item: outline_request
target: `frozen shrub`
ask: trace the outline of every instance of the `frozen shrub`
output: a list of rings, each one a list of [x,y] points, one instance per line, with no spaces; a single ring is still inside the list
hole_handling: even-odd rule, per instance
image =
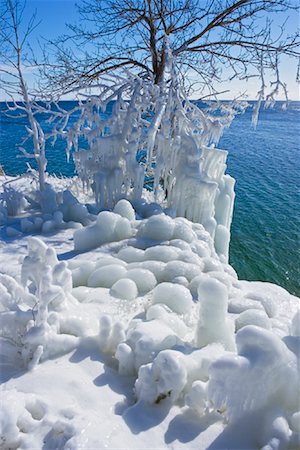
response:
[[[18,215],[21,214],[28,205],[28,203],[25,198],[22,192],[20,192],[15,189],[7,184],[3,184],[3,191],[2,198],[6,207],[7,215],[13,217]]]
[[[173,311],[179,314],[186,314],[190,312],[193,306],[192,297],[188,289],[181,285],[169,283],[165,282],[158,285],[154,288],[153,293],[153,304],[161,303],[166,305]]]

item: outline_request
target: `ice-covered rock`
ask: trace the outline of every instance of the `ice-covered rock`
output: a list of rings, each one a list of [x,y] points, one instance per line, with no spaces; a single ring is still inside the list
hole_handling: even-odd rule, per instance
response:
[[[90,250],[108,242],[117,241],[129,238],[133,235],[133,230],[128,219],[121,217],[117,214],[108,211],[104,211],[99,213],[95,224],[79,230],[74,233],[74,249],[81,252]]]
[[[125,278],[120,279],[113,284],[110,290],[110,294],[115,297],[125,300],[131,300],[135,299],[138,295],[138,291],[137,284],[131,279],[127,277],[129,273],[127,273]]]
[[[121,265],[112,264],[112,265],[103,266],[94,271],[89,277],[87,283],[88,287],[100,287],[111,288],[117,281],[126,276],[126,269]]]
[[[138,321],[132,323],[128,330],[126,338],[126,342],[133,351],[134,365],[136,372],[144,364],[151,362],[155,358],[157,354],[163,350],[171,348],[175,346],[181,342],[176,334],[168,325],[161,321],[156,319],[148,321]]]
[[[135,219],[135,212],[131,204],[128,200],[124,199],[122,199],[118,201],[113,210],[114,213],[118,214],[123,217],[129,220],[130,221],[134,221]]]
[[[211,278],[205,278],[200,284],[198,288],[198,296],[200,304],[200,310],[196,336],[196,342],[199,347],[203,347],[211,343],[220,343],[228,350],[235,350],[234,329],[234,325],[227,316],[228,298],[227,288],[218,280]]]
[[[291,411],[296,411],[299,404],[299,374],[295,354],[290,351],[282,340],[270,331],[256,326],[246,326],[237,333],[236,340],[238,355],[230,355],[222,357],[211,365],[208,389],[209,397],[216,409],[225,410],[226,416],[233,422],[238,420],[245,414],[251,411],[265,410],[265,416],[278,407]]]
[[[172,219],[164,214],[160,214],[158,215],[152,216],[143,223],[139,229],[138,233],[138,237],[141,237],[153,240],[160,241],[164,241],[172,239],[175,225]]]
[[[140,296],[150,291],[156,286],[157,282],[156,278],[150,270],[139,268],[135,268],[137,269],[132,269],[127,271],[126,274],[126,278],[128,278],[134,281],[137,287]]]
[[[132,247],[127,247],[123,248],[119,251],[117,256],[122,260],[123,260],[128,263],[136,262],[140,262],[144,260],[145,258],[144,252],[143,250]]]
[[[264,310],[254,309],[247,309],[247,310],[243,312],[237,317],[235,321],[236,331],[248,325],[253,325],[266,329],[271,329],[271,323],[269,318],[265,312]]]
[[[153,304],[162,304],[166,305],[173,311],[179,314],[188,314],[192,310],[193,304],[192,296],[187,288],[181,285],[165,282],[159,284],[154,288],[153,293]]]
[[[188,354],[185,354],[177,350],[167,349],[160,352],[156,357],[153,362],[140,367],[138,374],[138,378],[135,384],[135,388],[138,399],[151,403],[158,403],[165,399],[169,399],[174,403],[181,397],[188,393],[191,398],[192,392],[191,392],[194,381],[206,382],[208,379],[208,375],[211,364],[219,358],[225,353],[221,345],[214,344]],[[199,409],[203,409],[202,398],[201,403],[198,405]]]

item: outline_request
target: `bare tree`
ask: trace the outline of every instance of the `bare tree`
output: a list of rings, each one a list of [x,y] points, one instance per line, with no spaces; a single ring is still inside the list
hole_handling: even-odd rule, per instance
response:
[[[27,70],[32,70],[32,66],[27,56],[28,47],[28,38],[37,25],[36,18],[34,14],[26,25],[22,22],[25,3],[19,0],[4,0],[1,2],[0,19],[0,58],[1,62],[0,69],[0,87],[5,94],[7,102],[7,109],[6,114],[11,115],[14,119],[21,118],[27,119],[28,123],[26,127],[27,135],[20,146],[20,150],[25,158],[35,160],[37,164],[39,185],[40,190],[43,191],[45,187],[45,171],[47,162],[45,154],[45,134],[39,122],[36,117],[41,111],[40,105],[36,102],[35,95],[31,95],[24,75]],[[33,147],[32,154],[21,146],[29,139],[32,139]]]
[[[211,93],[216,93],[215,84],[229,79],[247,79],[255,75],[262,79],[264,71],[271,70],[275,76],[273,94],[281,85],[278,71],[281,55],[299,58],[299,33],[290,34],[286,29],[286,21],[280,27],[271,20],[278,14],[297,9],[298,2],[294,0],[121,0],[82,0],[78,5],[79,17],[78,24],[68,25],[70,33],[61,37],[52,43],[56,52],[57,62],[48,73],[48,78],[69,90],[82,85],[93,85],[104,73],[126,67],[137,71],[140,76],[152,77],[157,85],[161,82],[166,63],[166,39],[178,66],[183,74],[185,70],[196,71],[200,89],[208,88]]]

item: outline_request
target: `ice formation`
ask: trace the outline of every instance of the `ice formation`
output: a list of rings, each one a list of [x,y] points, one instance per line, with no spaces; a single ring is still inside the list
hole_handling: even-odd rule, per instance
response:
[[[144,183],[152,185],[155,201],[164,199],[165,206],[176,215],[203,224],[213,238],[217,252],[224,260],[228,260],[228,250],[234,198],[234,180],[229,175],[225,175],[227,152],[215,148],[225,128],[228,127],[236,114],[244,111],[246,104],[238,103],[226,104],[212,103],[203,110],[188,100],[180,85],[176,65],[170,52],[163,82],[159,87],[150,80],[145,80],[127,71],[124,77],[113,77],[100,86],[100,96],[89,96],[87,101],[80,105],[81,111],[80,117],[64,134],[68,141],[68,152],[73,144],[75,151],[73,156],[78,174],[84,185],[93,190],[96,202],[101,209],[107,208],[112,209],[120,199],[129,199],[136,204],[141,201]],[[88,150],[79,149],[78,142],[79,136],[84,136],[90,146]],[[181,230],[177,227],[178,237],[182,238],[185,226],[181,226]],[[111,112],[101,119],[101,113],[106,111],[112,105]],[[153,238],[155,239],[155,219],[152,218]],[[114,212],[120,212],[123,208],[120,204]],[[153,211],[159,212],[160,207],[155,206]],[[126,211],[125,217],[129,218]]]
[[[133,232],[129,220],[115,213],[107,211],[101,211],[98,216],[96,223],[80,230],[74,233],[74,246],[76,251],[86,251],[99,246],[105,243],[126,239],[132,236]]]
[[[200,314],[198,323],[196,340],[199,347],[203,347],[211,343],[221,343],[225,349],[234,350],[235,346],[234,339],[234,325],[227,316],[228,302],[228,294],[226,286],[217,280],[212,278],[207,278],[201,282],[198,288],[198,295],[200,306]]]
[[[297,448],[300,435],[299,420],[299,301],[280,288],[269,284],[239,281],[235,272],[217,252],[211,235],[202,225],[183,218],[173,218],[152,204],[138,203],[135,209],[123,198],[112,211],[103,211],[93,217],[93,223],[74,231],[75,251],[67,263],[59,259],[71,254],[62,252],[59,258],[53,248],[34,236],[28,239],[27,252],[21,266],[20,277],[0,273],[0,338],[5,344],[2,354],[9,367],[33,369],[30,374],[43,370],[44,376],[54,365],[52,359],[75,350],[74,355],[54,360],[60,364],[71,364],[72,384],[63,369],[59,374],[60,382],[66,386],[66,393],[81,386],[93,386],[97,391],[109,383],[118,389],[125,384],[132,393],[132,403],[126,401],[117,407],[126,410],[125,417],[128,421],[135,408],[145,414],[162,413],[167,405],[175,422],[182,416],[186,420],[191,417],[201,440],[202,434],[197,427],[209,422],[216,436],[230,423],[233,428],[252,420],[259,425],[244,432],[250,440],[249,448],[257,443],[262,448],[282,449]],[[0,416],[3,427],[0,434],[14,447],[30,442],[33,432],[42,436],[47,427],[53,446],[66,445],[72,448],[89,445],[78,437],[83,426],[79,420],[75,428],[62,420],[50,421],[46,406],[20,392],[4,394],[3,412]],[[52,215],[58,222],[72,216],[78,220],[92,219],[87,211],[65,194],[64,205],[75,205],[75,210],[63,208]],[[33,426],[28,433],[20,432],[32,423],[27,408],[30,402],[38,405],[30,409],[35,414],[43,410],[47,418],[47,426],[41,417],[41,424]],[[55,239],[68,239],[68,249],[72,250],[72,231],[61,228]],[[83,406],[93,401],[91,397],[80,396]],[[29,230],[35,223],[29,219],[22,227]],[[15,409],[9,405],[15,398],[20,400]],[[91,381],[89,369],[93,366],[95,371]],[[43,236],[44,241],[51,242],[52,236]],[[98,421],[99,408],[92,411]],[[91,433],[87,425],[82,435]]]

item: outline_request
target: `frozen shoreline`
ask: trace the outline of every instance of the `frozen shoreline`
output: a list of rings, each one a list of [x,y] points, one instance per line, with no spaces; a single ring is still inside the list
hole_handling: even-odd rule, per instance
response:
[[[26,221],[21,234],[2,239],[0,258],[0,272],[13,278],[2,275],[0,286],[2,294],[1,319],[6,325],[2,330],[1,361],[2,393],[1,437],[4,448],[110,448],[150,448],[185,448],[210,449],[263,447],[294,449],[299,443],[299,375],[297,364],[299,337],[299,300],[277,286],[267,283],[239,281],[233,269],[216,255],[211,238],[202,226],[181,218],[173,219],[147,203],[138,211],[134,211],[128,202],[122,201],[113,213],[101,213],[94,217],[80,206],[68,210],[69,218],[89,219],[84,228],[76,221],[57,221],[57,228],[46,227],[43,233],[37,231],[33,234],[42,241],[31,238],[30,224]],[[21,222],[18,218],[10,227],[21,231]],[[90,232],[92,226],[96,230],[93,238]],[[47,214],[42,223],[50,220]]]

